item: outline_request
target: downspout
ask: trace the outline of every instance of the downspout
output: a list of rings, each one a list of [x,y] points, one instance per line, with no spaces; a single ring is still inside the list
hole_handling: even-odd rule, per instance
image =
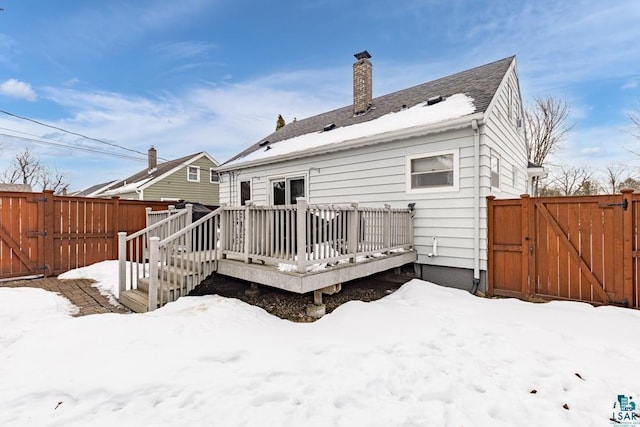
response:
[[[478,122],[475,118],[471,123],[471,125],[474,135],[474,173],[473,220],[473,253],[474,261],[472,286],[470,293],[475,294],[480,286],[480,223],[480,136]]]

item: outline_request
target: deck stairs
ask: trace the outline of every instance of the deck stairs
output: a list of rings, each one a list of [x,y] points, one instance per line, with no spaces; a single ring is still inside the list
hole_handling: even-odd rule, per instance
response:
[[[199,253],[193,253],[193,259],[186,259],[175,255],[171,257],[168,265],[166,268],[158,270],[156,308],[159,308],[163,302],[174,301],[180,297],[186,295],[194,288],[202,282],[202,278],[207,276],[206,272],[211,271],[215,271],[214,260],[215,255],[206,257]],[[134,312],[141,313],[154,310],[149,310],[149,297],[150,277],[140,277],[137,282],[137,288],[128,290],[121,293],[119,299],[120,303]],[[205,258],[211,260],[196,261]]]

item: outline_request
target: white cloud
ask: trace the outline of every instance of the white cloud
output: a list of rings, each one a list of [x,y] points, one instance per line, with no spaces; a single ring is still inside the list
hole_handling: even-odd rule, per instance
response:
[[[288,122],[347,105],[351,102],[350,69],[337,71],[342,77],[337,79],[335,70],[300,71],[266,76],[259,79],[240,83],[204,84],[186,89],[180,92],[164,92],[151,97],[131,96],[105,91],[88,91],[66,86],[42,88],[41,96],[61,106],[69,112],[66,118],[53,122],[45,120],[49,124],[123,146],[141,153],[137,157],[144,157],[150,145],[156,146],[160,158],[170,159],[205,150],[221,163],[274,130],[278,114],[282,114]],[[74,189],[111,179],[122,178],[141,169],[145,164],[77,151],[71,151],[35,144],[34,148],[42,158],[44,163],[67,173]],[[96,148],[137,156],[133,153],[102,144],[58,133],[49,128],[23,122],[4,123],[0,117],[0,126],[21,130],[70,144]]]
[[[623,90],[629,90],[636,89],[638,86],[638,81],[634,80],[632,80],[627,82],[620,88]]]
[[[13,79],[9,79],[0,84],[0,93],[14,98],[23,99],[30,101],[34,101],[37,97],[35,92],[32,88],[30,84]]]

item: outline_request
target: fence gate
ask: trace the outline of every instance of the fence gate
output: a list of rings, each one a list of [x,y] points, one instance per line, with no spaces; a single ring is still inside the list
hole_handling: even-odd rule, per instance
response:
[[[0,279],[42,274],[45,272],[45,266],[41,262],[44,258],[44,200],[42,194],[24,193],[8,193],[2,192],[0,196]]]
[[[638,300],[638,211],[637,206],[638,202],[628,190],[621,195],[576,197],[532,198],[525,196],[517,200],[496,200],[490,196],[488,203],[488,278],[489,292],[495,295],[511,296],[520,298],[541,297],[547,299],[565,299],[583,301],[599,304],[613,304],[640,308]]]

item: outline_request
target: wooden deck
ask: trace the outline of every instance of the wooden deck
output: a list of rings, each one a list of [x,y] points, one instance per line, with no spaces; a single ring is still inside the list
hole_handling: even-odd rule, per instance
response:
[[[409,209],[393,209],[387,205],[382,208],[360,207],[356,204],[346,205],[308,205],[304,199],[299,199],[297,205],[222,207],[195,222],[176,226],[176,220],[184,216],[171,215],[130,236],[121,232],[118,249],[120,265],[120,302],[136,311],[145,311],[159,307],[186,294],[212,273],[220,274],[297,293],[325,290],[332,286],[334,290],[343,283],[415,262],[417,257],[413,247],[413,212]],[[131,283],[130,290],[126,286],[127,282]]]
[[[396,252],[385,256],[367,258],[354,264],[344,263],[323,267],[314,271],[299,273],[295,271],[281,271],[277,266],[252,263],[248,264],[240,260],[226,259],[218,261],[216,273],[244,280],[250,282],[277,288],[297,293],[307,293],[328,287],[332,285],[339,284],[399,267],[417,261],[417,255],[415,251]]]

